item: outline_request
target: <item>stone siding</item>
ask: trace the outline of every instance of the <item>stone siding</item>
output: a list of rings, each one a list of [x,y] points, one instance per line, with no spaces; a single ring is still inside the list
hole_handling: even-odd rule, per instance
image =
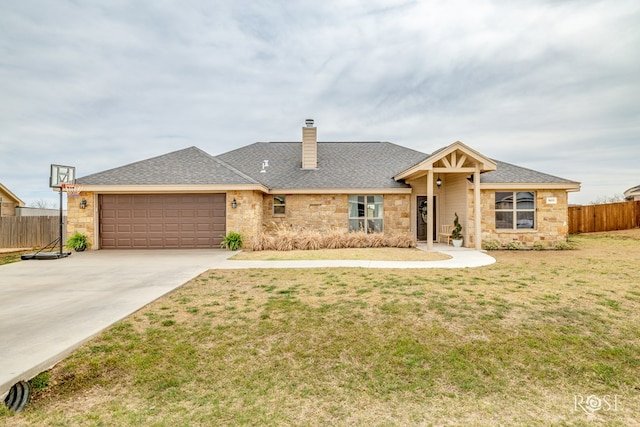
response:
[[[285,215],[274,214],[273,209],[273,195],[264,194],[264,205],[263,225],[267,226],[273,223],[317,230],[335,229],[348,231],[348,196],[343,194],[329,194],[305,195],[293,194],[285,195]]]
[[[529,248],[538,242],[550,247],[560,242],[565,242],[568,236],[568,196],[565,190],[535,190],[536,198],[535,229],[529,230],[497,230],[495,223],[495,190],[481,190],[482,242],[497,241],[503,245],[516,241]],[[475,244],[473,233],[475,229],[475,222],[473,208],[473,191],[468,191],[469,205],[468,214],[469,242],[465,245],[471,247]],[[558,202],[554,204],[547,203],[547,198],[555,198]]]
[[[97,196],[90,192],[81,192],[78,196],[74,197],[67,196],[67,213],[66,236],[68,237],[72,235],[76,232],[87,235],[89,241],[92,248],[96,248],[96,233],[95,226],[97,219]],[[87,207],[81,210],[79,206],[82,199],[87,200]]]
[[[242,235],[245,240],[256,234],[261,230],[263,213],[263,206],[262,193],[258,191],[228,191],[226,194],[227,211],[226,226],[226,232],[236,232]],[[232,202],[235,198],[237,205],[236,209],[232,208]]]
[[[286,200],[285,214],[273,214],[273,195],[264,195],[263,210],[263,225],[267,226],[273,223],[317,230],[333,229],[347,231],[349,226],[348,207],[348,194],[313,194],[307,195],[285,194]],[[409,233],[411,228],[410,195],[385,194],[384,199],[384,233]]]
[[[411,223],[412,219],[411,210],[411,194],[390,194],[388,195],[384,195],[384,225],[386,233],[407,234],[411,233]]]

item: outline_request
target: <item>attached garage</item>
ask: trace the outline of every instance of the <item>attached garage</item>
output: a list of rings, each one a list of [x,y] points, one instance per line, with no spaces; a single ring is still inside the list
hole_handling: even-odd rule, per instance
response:
[[[156,249],[179,248],[206,248],[219,247],[221,241],[226,232],[226,194],[101,194],[99,198],[100,246],[104,249]]]

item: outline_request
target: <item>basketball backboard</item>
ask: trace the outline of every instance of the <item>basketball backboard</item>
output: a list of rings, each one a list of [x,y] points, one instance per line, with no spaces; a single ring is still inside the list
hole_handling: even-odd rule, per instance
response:
[[[75,167],[51,164],[50,187],[53,188],[61,188],[63,184],[75,184]]]

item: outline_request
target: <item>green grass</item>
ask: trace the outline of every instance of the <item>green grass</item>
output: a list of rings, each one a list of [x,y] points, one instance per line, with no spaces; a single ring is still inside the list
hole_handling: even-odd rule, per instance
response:
[[[18,250],[14,252],[6,252],[0,253],[0,265],[21,261],[21,255],[29,253],[31,253],[34,251],[24,251]]]
[[[636,272],[640,261],[640,239],[582,236],[574,238],[578,251],[508,251],[491,253],[499,262],[483,268],[452,270],[389,270],[337,269],[210,271],[110,328],[48,372],[48,387],[35,393],[33,402],[19,415],[0,411],[0,425],[108,426],[287,425],[303,426],[350,425],[377,426],[402,425],[523,425],[530,426],[607,425],[618,426],[637,425],[640,403],[640,294]],[[573,406],[575,396],[618,396],[618,411],[598,411],[589,415]]]

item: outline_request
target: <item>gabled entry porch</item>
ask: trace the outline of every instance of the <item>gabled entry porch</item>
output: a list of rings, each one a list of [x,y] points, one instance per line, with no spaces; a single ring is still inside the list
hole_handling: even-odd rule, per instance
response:
[[[420,163],[396,175],[394,179],[403,180],[412,187],[412,211],[416,220],[413,229],[417,239],[426,241],[427,249],[433,251],[433,245],[437,238],[437,231],[441,225],[452,224],[456,213],[463,228],[464,245],[478,249],[482,247],[481,237],[482,225],[481,216],[480,173],[496,170],[497,166],[495,162],[458,141],[440,150],[439,150]]]

